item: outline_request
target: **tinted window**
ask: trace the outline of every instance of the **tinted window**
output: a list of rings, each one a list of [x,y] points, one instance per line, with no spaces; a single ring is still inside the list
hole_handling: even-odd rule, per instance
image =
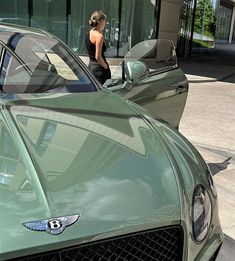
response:
[[[27,71],[18,61],[12,54],[12,53],[7,50],[4,50],[2,58],[2,63],[0,71],[0,83],[1,91],[5,92],[6,93],[13,93],[24,92],[27,88],[28,85],[30,81],[30,75]]]
[[[15,53],[16,57],[8,50],[5,51],[2,61],[1,72],[0,71],[2,90],[6,93],[15,93],[26,92],[30,93],[45,92],[86,92],[97,91],[96,87],[80,66],[78,62],[58,40],[52,38],[39,35],[35,35],[24,33],[10,33],[9,31],[8,35],[3,37],[8,37],[8,45]]]
[[[126,61],[136,61],[138,60],[144,62],[151,71],[156,71],[164,69],[168,69],[176,66],[176,57],[175,48],[173,42],[169,40],[160,39],[156,40],[157,39],[153,39],[151,40],[147,40],[139,43],[134,46],[127,54],[124,59]]]

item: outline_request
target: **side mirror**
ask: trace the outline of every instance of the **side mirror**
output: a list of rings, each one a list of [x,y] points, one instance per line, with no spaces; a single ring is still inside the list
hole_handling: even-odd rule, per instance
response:
[[[148,77],[149,75],[149,71],[145,63],[144,63],[140,61],[126,61],[124,65],[125,71],[127,78],[127,80],[129,83],[136,84],[140,81]]]

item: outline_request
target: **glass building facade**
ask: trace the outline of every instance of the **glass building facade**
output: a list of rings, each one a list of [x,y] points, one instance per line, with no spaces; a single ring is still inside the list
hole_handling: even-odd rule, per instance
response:
[[[229,41],[230,30],[231,26],[232,14],[233,10],[233,6],[226,3],[221,2],[221,3],[218,9],[217,21],[216,28],[216,43],[228,43]]]
[[[202,49],[213,48],[215,45],[216,20],[216,11],[218,7],[218,0],[184,0],[182,8],[180,26],[180,32],[178,44],[178,54],[181,56],[186,56],[190,55],[195,52],[196,53],[198,49]]]
[[[194,13],[195,7],[195,1],[197,0],[184,0],[183,3],[181,11],[180,27],[178,41],[177,48],[177,52],[179,56],[185,56],[190,55],[191,47],[191,41],[193,30],[193,26],[192,28],[193,22]]]
[[[161,35],[171,37],[165,33],[172,33],[178,34],[177,50],[178,56],[188,56],[200,49],[214,48],[215,43],[228,43],[229,39],[235,42],[235,29],[231,38],[231,24],[234,4],[228,0],[172,0],[171,2],[180,8],[180,17],[170,17],[170,12],[168,6],[169,1],[163,0],[67,0],[0,0],[0,21],[7,22],[36,27],[46,30],[54,34],[69,45],[72,49],[80,55],[87,55],[84,41],[85,35],[90,29],[88,23],[91,13],[95,10],[102,10],[107,16],[107,25],[105,30],[105,34],[107,49],[106,57],[122,57],[126,54],[128,50],[138,42],[148,39],[154,39]],[[174,29],[165,27],[171,19],[177,25]],[[159,25],[159,21],[165,20],[165,24]],[[161,11],[160,8],[164,4],[165,8]]]
[[[89,30],[88,21],[93,10],[102,10],[107,16],[107,24],[105,32],[106,43],[108,48],[107,53],[107,57],[115,57],[124,56],[129,49],[136,43],[142,40],[156,38],[158,15],[158,0],[129,0],[127,1],[121,0],[41,0],[0,0],[0,21],[13,23],[36,27],[46,30],[54,34],[69,45],[72,49],[81,55],[86,53],[84,41],[86,32]]]

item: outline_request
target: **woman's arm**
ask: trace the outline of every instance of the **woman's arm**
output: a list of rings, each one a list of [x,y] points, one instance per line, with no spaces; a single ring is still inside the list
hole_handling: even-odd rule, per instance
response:
[[[107,65],[102,57],[101,52],[102,54],[102,49],[104,38],[105,37],[101,34],[97,34],[99,35],[96,35],[95,46],[96,44],[96,50],[95,57],[97,61],[100,65],[106,69],[108,69],[108,65]]]

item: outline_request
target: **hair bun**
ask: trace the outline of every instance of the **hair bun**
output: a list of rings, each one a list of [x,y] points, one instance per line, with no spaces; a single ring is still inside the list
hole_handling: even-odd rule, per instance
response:
[[[95,27],[97,25],[97,21],[91,20],[89,20],[89,24],[91,27]]]
[[[97,11],[94,11],[90,18],[90,20],[88,22],[90,26],[95,27],[99,24],[100,21],[106,19],[106,15],[101,11],[95,10]]]

